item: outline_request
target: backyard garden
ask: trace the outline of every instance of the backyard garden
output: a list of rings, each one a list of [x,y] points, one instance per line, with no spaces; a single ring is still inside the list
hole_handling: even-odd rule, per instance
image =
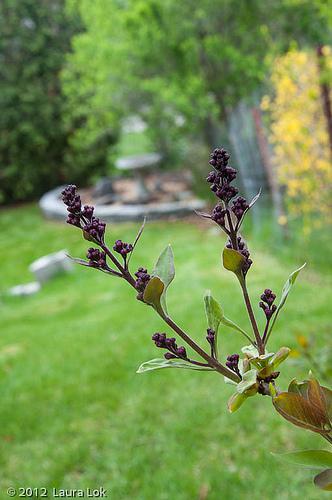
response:
[[[225,1],[182,2],[151,0],[121,2],[110,0],[4,0],[0,7],[0,107],[0,396],[0,497],[94,497],[125,500],[321,499],[332,491],[331,247],[332,117],[330,88],[332,79],[331,3],[323,0]],[[59,268],[55,257],[60,250],[64,259]],[[53,265],[38,275],[36,266]]]

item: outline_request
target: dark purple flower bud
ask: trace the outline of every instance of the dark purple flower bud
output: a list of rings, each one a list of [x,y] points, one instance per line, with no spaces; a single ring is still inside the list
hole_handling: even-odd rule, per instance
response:
[[[207,334],[206,339],[207,340],[209,344],[213,345],[215,341],[215,331],[212,329],[208,328],[207,330]]]
[[[211,214],[211,219],[216,222],[216,223],[222,227],[226,226],[225,225],[225,218],[226,210],[223,209],[221,205],[218,204],[213,210]]]
[[[181,346],[177,348],[176,351],[177,356],[183,359],[186,359],[187,357],[186,351],[185,347]]]
[[[62,199],[65,205],[70,205],[74,198],[76,194],[77,187],[74,185],[69,185],[62,191],[61,196],[62,194]]]
[[[227,166],[230,156],[227,152],[227,151],[221,148],[216,148],[211,154],[209,163],[217,170],[221,170],[225,168]]]
[[[241,252],[241,250],[245,249],[245,242],[240,238],[242,237],[238,237],[237,239],[238,247],[238,248]]]
[[[241,219],[244,213],[249,207],[248,203],[247,203],[246,199],[240,196],[235,200],[233,202],[232,207],[231,207],[233,212],[239,221]]]
[[[133,248],[132,244],[126,243],[121,240],[117,240],[114,245],[113,247],[114,251],[121,254],[124,259],[128,253],[130,253],[133,249]]]
[[[103,222],[99,220],[101,219],[94,217],[93,216],[90,222],[89,222],[82,228],[84,232],[85,232],[95,240],[99,243],[103,243],[106,224]]]
[[[71,213],[69,213],[67,217],[67,218],[66,222],[71,225],[73,225],[77,227],[81,228],[80,217]]]
[[[98,249],[93,248],[89,248],[87,253],[87,257],[89,261],[89,266],[101,269],[105,269],[107,268],[106,261],[106,256],[105,252],[101,251]]]
[[[243,264],[242,270],[244,275],[246,275],[248,271],[252,264],[252,260],[248,257],[250,257],[250,253],[245,243],[241,237],[237,237],[237,250],[244,258],[245,256],[245,261]],[[229,239],[225,247],[232,249],[233,247],[232,243]]]
[[[94,208],[93,206],[85,205],[82,212],[82,215],[90,221],[91,221],[94,212]]]
[[[156,346],[160,348],[165,348],[166,346],[165,341],[166,343],[166,334],[162,333],[155,333],[152,337],[152,339],[155,343]]]
[[[175,338],[167,338],[165,333],[156,333],[151,337],[157,347],[167,349],[169,352],[164,355],[166,359],[171,359],[176,358],[187,359],[186,349],[183,346],[177,347],[176,340]]]
[[[175,349],[176,347],[176,339],[174,338],[167,338],[165,341],[165,346],[169,349]]]
[[[171,353],[172,352],[166,352],[164,355],[165,359],[168,359],[166,360],[177,358],[177,356],[176,355]]]
[[[216,172],[212,171],[208,174],[208,175],[206,179],[208,183],[214,183],[217,177],[217,176]]]
[[[136,278],[135,287],[138,292],[137,299],[139,300],[143,300],[143,295],[146,287],[151,278],[147,271],[148,270],[141,267],[140,267],[136,273],[135,274]]]
[[[239,356],[238,354],[234,354],[227,357],[226,366],[233,371],[242,378],[240,374],[238,366],[239,364]]]
[[[263,293],[260,298],[261,298],[262,302],[259,303],[259,305],[263,310],[267,319],[269,320],[275,312],[277,308],[277,307],[273,302],[275,301],[276,295],[269,289],[265,289]]]
[[[237,195],[238,191],[236,187],[226,184],[216,190],[216,193],[217,197],[224,201],[226,203],[228,203],[233,197]]]
[[[230,167],[226,167],[222,172],[222,174],[225,180],[229,183],[231,183],[237,176],[237,172],[234,168]]]
[[[67,207],[67,211],[71,213],[76,215],[80,215],[81,209],[81,200],[80,196],[76,193],[76,189],[77,189],[75,185],[68,185],[62,192],[62,199],[65,204]]]

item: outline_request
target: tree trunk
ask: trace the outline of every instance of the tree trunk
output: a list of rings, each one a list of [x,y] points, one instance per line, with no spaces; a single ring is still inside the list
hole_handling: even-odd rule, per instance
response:
[[[330,150],[331,157],[332,155],[332,113],[330,93],[330,89],[328,84],[324,78],[324,69],[325,63],[324,59],[323,46],[319,45],[317,48],[318,67],[319,75],[319,81],[321,97],[324,115],[326,120],[326,126],[328,134]]]

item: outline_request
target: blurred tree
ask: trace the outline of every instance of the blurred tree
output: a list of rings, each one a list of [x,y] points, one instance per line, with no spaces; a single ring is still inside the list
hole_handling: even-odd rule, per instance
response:
[[[271,114],[271,142],[274,146],[273,162],[281,182],[286,188],[286,195],[290,214],[294,217],[301,217],[304,223],[304,232],[309,233],[312,228],[319,227],[323,223],[331,222],[331,202],[332,174],[329,135],[323,108],[320,89],[320,69],[315,52],[292,50],[285,55],[277,59],[271,77],[274,94],[272,99],[267,96],[262,100],[262,107]],[[332,78],[332,58],[331,49],[326,46],[321,50],[324,57],[324,81],[327,86],[331,86]]]
[[[273,0],[230,0],[184,0],[180,2],[173,0],[95,0],[68,0],[72,9],[79,9],[87,31],[75,37],[74,52],[69,58],[68,69],[65,74],[66,90],[69,96],[90,95],[89,105],[93,116],[87,130],[91,133],[95,126],[102,127],[109,117],[138,112],[149,123],[149,130],[156,148],[167,157],[172,158],[183,138],[189,135],[202,136],[209,145],[216,142],[216,124],[226,119],[227,111],[245,97],[251,95],[253,91],[264,79],[271,60],[267,56],[288,48],[293,39],[305,43],[316,44],[325,40],[328,21],[324,0],[281,0],[277,3]]]
[[[68,181],[74,181],[79,178],[86,180],[87,170],[95,166],[105,165],[105,156],[107,152],[102,138],[98,138],[92,148],[81,148],[79,153],[69,144],[74,131],[80,124],[74,120],[64,122],[64,112],[67,105],[62,92],[60,77],[65,55],[70,49],[70,41],[73,34],[78,32],[80,21],[77,15],[68,16],[65,10],[65,0],[2,0],[0,4],[0,110],[0,203],[4,203],[32,198],[41,194],[47,189]],[[79,159],[84,153],[84,161]]]

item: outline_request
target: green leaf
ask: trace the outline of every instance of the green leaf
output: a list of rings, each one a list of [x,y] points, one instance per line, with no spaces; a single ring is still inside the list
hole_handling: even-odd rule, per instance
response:
[[[318,407],[314,406],[311,402],[305,399],[299,394],[291,392],[282,392],[284,393],[279,393],[277,397],[273,398],[273,404],[276,410],[286,419],[295,425],[318,433],[325,434],[331,432],[331,426],[327,414]]]
[[[243,266],[246,261],[244,257],[236,250],[225,247],[223,251],[222,257],[223,261],[223,266],[228,270],[236,274],[236,275],[240,281],[243,280],[243,276],[242,272]]]
[[[229,328],[237,331],[241,333],[253,344],[253,340],[250,337],[244,330],[231,320],[223,315],[222,315],[221,319],[221,323],[225,326]]]
[[[274,366],[273,367],[275,368],[281,364],[289,355],[291,350],[287,347],[283,347],[279,349],[279,351],[273,355],[269,361],[269,364]]]
[[[326,403],[327,412],[329,416],[330,421],[332,422],[332,391],[329,389],[323,386],[321,386],[325,399]]]
[[[306,399],[307,399],[308,391],[308,381],[299,382],[298,383],[296,379],[293,379],[290,383],[288,388],[288,392],[293,393],[299,394],[300,395]]]
[[[208,327],[215,331],[216,335],[217,334],[220,323],[223,316],[223,312],[221,307],[217,301],[213,298],[209,290],[205,293],[204,300],[205,310],[207,321]]]
[[[317,393],[317,382],[314,380],[306,380],[301,382],[297,382],[294,378],[290,383],[288,388],[288,392],[295,393],[300,395],[304,398],[317,405],[324,411],[326,412],[330,421],[332,422],[332,391],[324,386],[319,386],[320,390],[318,394],[319,400],[319,404],[315,399],[315,393],[314,389],[316,388]]]
[[[248,211],[248,210],[252,208],[259,198],[261,194],[262,189],[260,188],[259,192],[256,194],[249,204],[248,208],[245,210],[240,220],[237,225],[237,230],[239,230],[241,226],[245,216]]]
[[[146,217],[144,217],[143,222],[139,230],[133,243],[133,248],[129,255],[128,259],[127,260],[127,266],[128,266],[135,249],[136,246],[144,230],[146,222]]]
[[[142,373],[159,369],[166,368],[178,368],[195,370],[204,371],[213,371],[211,368],[198,366],[190,363],[184,360],[180,360],[176,359],[167,360],[164,358],[158,358],[145,362],[140,365],[136,373]]]
[[[164,290],[161,299],[161,305],[165,313],[167,314],[166,295],[166,291],[169,285],[175,277],[174,258],[172,249],[169,244],[163,251],[160,255],[158,259],[153,272],[152,275],[160,278],[164,285]]]
[[[245,393],[247,390],[251,389],[255,386],[256,388],[257,380],[257,371],[254,369],[252,369],[243,374],[243,377],[241,381],[237,386],[237,391],[240,395],[241,394]]]
[[[205,310],[207,321],[208,327],[213,330],[214,330],[215,334],[215,355],[218,359],[218,330],[221,320],[223,316],[223,312],[221,307],[217,301],[213,298],[210,291],[207,291],[204,297]]]
[[[253,343],[252,339],[250,337],[244,330],[231,320],[225,317],[223,310],[221,306],[212,296],[210,291],[208,290],[204,297],[205,310],[207,319],[208,327],[213,329],[217,334],[220,323],[229,328],[237,331],[244,335],[249,341]]]
[[[262,190],[262,188],[260,188],[259,191],[253,198],[249,204],[249,209],[253,207],[254,205],[258,200],[261,194]]]
[[[332,491],[332,469],[327,469],[315,476],[314,481],[314,483],[317,487],[326,491]]]
[[[248,396],[244,395],[246,394],[241,394],[237,392],[233,394],[228,401],[227,405],[230,413],[235,413],[233,412],[237,411],[247,398]]]
[[[162,281],[157,277],[153,277],[148,283],[146,287],[143,295],[143,299],[145,303],[152,305],[161,315],[165,315],[163,309],[161,305],[161,297],[164,290],[164,285]]]
[[[273,453],[273,455],[282,460],[291,463],[305,467],[316,468],[321,469],[325,467],[332,467],[332,453],[324,450],[305,450],[301,451],[282,453]]]
[[[252,359],[258,358],[259,354],[257,348],[251,345],[247,346],[243,346],[245,347],[241,348],[241,351],[245,354],[250,358],[254,358]]]
[[[276,311],[274,315],[273,320],[269,329],[268,332],[266,340],[268,340],[280,311],[284,305],[287,299],[289,293],[296,280],[298,275],[302,269],[306,266],[306,262],[299,268],[291,273],[282,290],[281,298]]]

